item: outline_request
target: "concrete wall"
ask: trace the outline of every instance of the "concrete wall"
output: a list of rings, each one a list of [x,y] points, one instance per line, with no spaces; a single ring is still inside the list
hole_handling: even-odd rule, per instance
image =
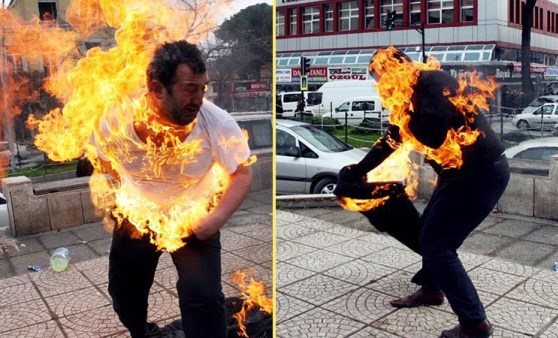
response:
[[[512,173],[508,186],[498,204],[498,208],[502,213],[516,215],[535,217],[558,220],[558,155],[550,158],[549,176],[541,176],[525,174]],[[431,196],[433,189],[433,181],[436,176],[431,167],[427,165],[423,165],[420,170],[420,179],[418,193],[419,198],[427,199]]]
[[[89,177],[72,178],[46,182],[32,182],[28,177],[20,176],[19,177],[5,178],[1,180],[2,190],[7,201],[10,228],[14,236],[19,236],[61,229],[68,227],[100,221],[103,217],[96,213],[90,197]],[[272,149],[263,149],[252,152],[259,158],[252,166],[253,176],[251,191],[260,191],[272,188]]]

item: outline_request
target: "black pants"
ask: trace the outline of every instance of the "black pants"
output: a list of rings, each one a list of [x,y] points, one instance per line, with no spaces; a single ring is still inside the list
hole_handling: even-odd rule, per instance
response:
[[[177,288],[183,328],[187,337],[202,337],[213,338],[226,337],[227,331],[224,304],[224,298],[221,285],[221,248],[219,234],[202,241],[192,236],[188,240],[185,246],[171,254],[175,266],[178,272]],[[114,231],[109,260],[109,284],[108,289],[113,301],[113,306],[121,321],[130,332],[133,337],[144,337],[146,327],[149,289],[152,285],[155,272],[161,252],[157,252],[154,245],[150,244],[147,235],[140,239],[131,239],[125,228],[133,226],[125,222],[119,231]]]
[[[443,290],[452,309],[457,314],[460,324],[465,327],[475,326],[486,319],[484,309],[473,284],[458,258],[457,251],[467,237],[489,214],[503,193],[509,180],[509,167],[505,157],[500,157],[492,163],[486,164],[465,172],[450,176],[441,175],[430,200],[421,217],[406,196],[391,199],[382,207],[363,213],[378,230],[386,232],[422,256],[423,267],[411,280],[429,291]]]

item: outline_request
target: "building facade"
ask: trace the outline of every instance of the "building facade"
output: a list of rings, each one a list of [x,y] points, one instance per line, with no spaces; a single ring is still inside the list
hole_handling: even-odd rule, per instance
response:
[[[520,88],[522,14],[524,0],[304,0],[278,0],[276,11],[277,78],[278,90],[297,90],[300,73],[300,56],[308,57],[312,61],[309,76],[310,89],[315,89],[325,82],[349,79],[367,79],[367,66],[371,57],[377,48],[394,45],[402,49],[414,60],[421,61],[423,53],[427,56],[433,56],[442,62],[443,68],[454,74],[464,71],[471,66],[486,74],[495,76],[502,85],[499,95]],[[549,90],[558,77],[558,0],[538,0],[534,9],[531,37],[531,56],[533,80],[541,92]],[[384,23],[388,11],[396,11],[396,20],[392,29],[388,30]]]

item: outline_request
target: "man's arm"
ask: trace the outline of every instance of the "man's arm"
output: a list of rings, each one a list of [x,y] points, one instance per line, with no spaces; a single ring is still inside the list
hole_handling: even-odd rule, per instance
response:
[[[197,224],[193,231],[195,236],[199,239],[204,240],[216,233],[221,227],[225,223],[241,204],[249,192],[252,178],[252,170],[250,166],[240,165],[235,172],[231,175],[229,184],[217,205],[210,213]]]

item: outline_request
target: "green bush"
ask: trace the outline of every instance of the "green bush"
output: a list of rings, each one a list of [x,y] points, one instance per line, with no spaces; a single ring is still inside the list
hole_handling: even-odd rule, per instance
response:
[[[503,134],[502,140],[510,142],[519,143],[529,139],[530,139],[534,138],[531,135],[525,134],[518,131],[514,131],[507,133]]]

